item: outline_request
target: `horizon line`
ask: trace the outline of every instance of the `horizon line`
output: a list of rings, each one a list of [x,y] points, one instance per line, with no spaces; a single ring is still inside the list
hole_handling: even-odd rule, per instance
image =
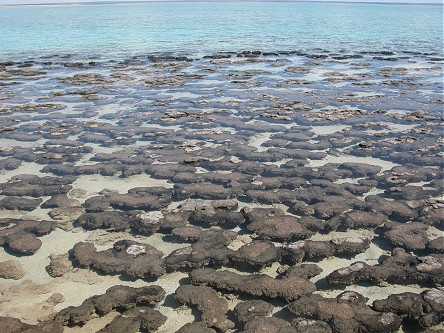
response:
[[[400,2],[392,1],[388,2],[378,1],[363,1],[355,0],[351,1],[337,0],[209,0],[211,1],[205,0],[140,0],[142,1],[134,0],[125,1],[123,0],[106,0],[104,1],[82,1],[78,2],[74,1],[66,2],[56,2],[44,3],[46,2],[32,4],[28,3],[6,4],[0,4],[0,7],[32,6],[59,6],[63,5],[67,6],[86,5],[116,4],[129,4],[152,3],[172,3],[201,2],[199,3],[207,2],[211,3],[218,2],[291,2],[298,3],[296,2],[309,3],[325,3],[354,4],[375,4],[398,5],[437,5],[442,6],[444,2],[429,2],[425,3],[421,2]]]

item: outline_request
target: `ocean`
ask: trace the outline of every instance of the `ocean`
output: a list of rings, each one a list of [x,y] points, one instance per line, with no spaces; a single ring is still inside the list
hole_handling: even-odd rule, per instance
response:
[[[441,5],[423,5],[343,3],[275,2],[187,2],[183,3],[171,2],[158,3],[126,4],[35,6],[0,7],[0,56],[7,57],[42,55],[54,53],[105,54],[109,57],[115,56],[172,52],[198,55],[210,52],[254,50],[268,51],[324,49],[335,52],[349,52],[390,50],[442,54],[443,13]]]

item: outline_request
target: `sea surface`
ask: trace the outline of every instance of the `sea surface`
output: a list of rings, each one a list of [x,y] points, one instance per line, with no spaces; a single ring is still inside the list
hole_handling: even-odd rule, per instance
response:
[[[316,3],[261,2],[163,3],[156,2],[139,4],[75,5],[0,7],[0,57],[18,57],[59,53],[114,56],[172,52],[201,55],[210,52],[254,50],[270,51],[322,49],[337,52],[394,50],[399,51],[442,54],[443,18],[442,5],[402,4]]]

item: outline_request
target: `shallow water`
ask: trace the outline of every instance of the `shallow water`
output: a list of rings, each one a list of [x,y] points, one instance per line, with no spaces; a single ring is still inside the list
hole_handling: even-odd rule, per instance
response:
[[[52,53],[67,54],[79,53],[88,56],[101,55],[106,59],[115,59],[118,54],[130,55],[172,52],[202,55],[211,52],[249,50],[316,50],[320,53],[325,49],[343,54],[349,52],[390,50],[415,52],[442,53],[442,7],[438,5],[409,5],[309,3],[155,3],[102,5],[98,6],[0,7],[0,55],[22,55],[33,54],[39,56]]]

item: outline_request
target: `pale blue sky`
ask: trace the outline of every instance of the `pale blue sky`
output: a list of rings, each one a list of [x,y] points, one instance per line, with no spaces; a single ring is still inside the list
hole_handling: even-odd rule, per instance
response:
[[[114,1],[112,0],[0,0],[0,4],[33,4],[48,3],[81,2],[87,2]],[[376,2],[397,3],[438,3],[442,4],[444,0],[338,0],[345,2]],[[330,0],[314,0],[317,1],[332,1]],[[147,1],[145,0],[131,0],[134,1]],[[125,2],[125,0],[120,0],[120,2]],[[218,0],[211,0],[216,1]],[[286,1],[292,1],[288,0]],[[306,0],[309,1],[311,0]]]

